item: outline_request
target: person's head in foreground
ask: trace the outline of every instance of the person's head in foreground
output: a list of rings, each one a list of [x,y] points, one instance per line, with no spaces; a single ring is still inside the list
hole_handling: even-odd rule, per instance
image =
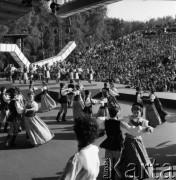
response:
[[[120,113],[119,108],[108,108],[110,118],[113,118],[117,117],[119,113]]]
[[[14,99],[16,100],[18,95],[18,91],[14,88],[10,88],[9,91],[10,98],[11,100]]]
[[[143,105],[139,103],[137,103],[137,102],[133,104],[131,110],[133,114],[134,118],[138,118],[142,116],[143,114]]]
[[[29,92],[27,95],[27,97],[29,101],[33,101],[34,99],[34,93],[33,92]]]
[[[60,83],[60,88],[64,88],[65,87],[65,83]]]
[[[85,116],[83,117],[82,117],[75,119],[74,130],[78,143],[78,149],[79,151],[89,145],[93,143],[98,136],[98,125],[96,121],[92,118]]]
[[[85,96],[89,96],[90,97],[91,96],[91,92],[89,90],[85,90]]]

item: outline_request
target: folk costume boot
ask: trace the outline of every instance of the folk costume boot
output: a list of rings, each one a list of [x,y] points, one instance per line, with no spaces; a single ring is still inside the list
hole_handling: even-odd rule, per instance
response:
[[[7,148],[10,147],[11,143],[12,135],[9,135],[8,133],[5,143],[5,145]]]
[[[65,112],[62,117],[62,121],[68,121],[65,119],[66,115]]]
[[[8,126],[8,122],[6,122],[4,126],[4,133],[8,132],[7,129]]]
[[[11,146],[15,146],[15,141],[17,136],[15,135],[13,135],[11,141],[11,145],[10,143]]]
[[[58,121],[59,123],[59,119],[61,114],[59,111],[56,118],[57,123]]]

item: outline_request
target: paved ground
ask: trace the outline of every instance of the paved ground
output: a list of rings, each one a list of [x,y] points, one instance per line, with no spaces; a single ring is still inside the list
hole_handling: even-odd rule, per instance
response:
[[[0,180],[56,180],[60,175],[69,157],[74,154],[77,150],[77,143],[73,131],[72,109],[68,109],[68,114],[67,116],[68,122],[62,123],[58,123],[54,120],[59,109],[58,107],[50,112],[38,113],[39,117],[41,117],[55,134],[54,139],[47,143],[41,146],[35,148],[31,148],[28,141],[26,140],[24,132],[20,133],[17,139],[16,143],[16,147],[8,150],[3,148],[3,143],[7,134],[0,134]],[[149,156],[162,166],[166,163],[173,165],[174,173],[176,176],[176,124],[166,123],[156,128],[153,134],[147,134],[143,135],[144,142],[146,146]],[[132,103],[121,101],[120,104],[122,108],[121,116],[130,114],[131,104]],[[103,168],[103,164],[104,150],[101,148],[99,153],[101,162],[101,170],[99,175],[98,180],[102,180]],[[163,171],[160,170],[165,170],[169,168],[168,166],[164,167],[157,167],[157,175]],[[94,143],[98,145],[103,141],[105,137],[101,137]],[[94,108],[94,114],[98,111],[99,106],[97,104]],[[172,113],[176,113],[175,109],[167,109],[168,112]]]
[[[24,132],[20,133],[17,140],[17,144],[15,148],[7,150],[2,147],[6,134],[0,134],[0,146],[1,144],[0,153],[0,180],[11,180],[9,179],[18,180],[56,180],[61,173],[69,157],[77,151],[77,143],[72,129],[73,125],[72,114],[72,109],[69,109],[67,118],[68,122],[58,124],[54,119],[55,119],[58,109],[51,110],[53,111],[38,114],[48,125],[55,134],[54,139],[47,143],[43,145],[36,148],[31,148],[25,137]],[[156,129],[155,129],[154,133],[149,135],[147,134],[143,136],[144,142],[147,148],[150,157],[156,159],[157,162],[162,164],[167,163],[173,164],[176,170],[176,131],[176,124],[166,123]],[[122,109],[121,117],[122,116],[130,113],[130,106],[128,102],[120,102]],[[101,168],[101,172],[99,176],[99,180],[103,179],[102,178],[104,150],[100,149]],[[97,146],[102,142],[105,137],[102,137],[96,141]],[[95,106],[94,112],[97,112],[99,106]],[[168,111],[173,113],[174,111],[168,108]],[[157,173],[160,173],[160,168],[157,168]]]

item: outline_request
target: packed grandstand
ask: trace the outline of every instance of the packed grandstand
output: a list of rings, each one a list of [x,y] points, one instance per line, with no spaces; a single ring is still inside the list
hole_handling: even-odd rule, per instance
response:
[[[106,42],[106,43],[97,44],[93,47],[86,48],[86,51],[74,53],[63,63],[54,63],[53,66],[48,67],[47,64],[42,67],[38,66],[34,67],[32,66],[27,70],[24,68],[16,69],[14,72],[14,68],[7,67],[1,75],[7,77],[12,72],[14,79],[18,79],[20,75],[23,76],[24,71],[28,71],[29,75],[34,74],[35,79],[45,78],[45,73],[46,69],[49,69],[51,75],[51,79],[55,79],[55,77],[58,72],[58,67],[60,67],[61,79],[69,80],[69,73],[78,71],[81,80],[87,80],[88,69],[92,68],[94,72],[94,80],[103,82],[108,81],[113,81],[121,84],[125,84],[129,87],[134,88],[139,86],[146,90],[152,85],[158,91],[169,91],[173,92],[176,88],[175,82],[176,78],[175,45],[176,38],[174,35],[175,31],[174,27],[170,28],[168,27],[160,30],[152,30],[138,31],[128,35],[121,37],[115,41]]]

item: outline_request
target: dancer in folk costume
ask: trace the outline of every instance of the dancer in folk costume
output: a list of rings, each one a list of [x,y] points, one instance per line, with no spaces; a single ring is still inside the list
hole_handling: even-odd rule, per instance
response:
[[[68,108],[70,108],[72,104],[73,100],[73,91],[75,87],[74,83],[73,85],[73,80],[70,79],[70,83],[68,85],[68,89],[70,89],[70,93],[67,94],[68,96],[67,95],[68,99]]]
[[[67,94],[71,92],[70,90],[65,88],[65,83],[60,83],[60,91],[59,96],[60,94],[59,102],[61,105],[61,106],[56,118],[57,122],[60,122],[60,119],[59,119],[62,113],[63,113],[62,120],[62,121],[66,121],[65,117],[66,117],[68,107],[68,103]]]
[[[124,120],[127,121],[130,126],[136,127],[140,128],[136,135],[130,134],[128,132],[124,135],[126,136],[124,143],[124,146],[120,159],[115,166],[116,171],[122,180],[123,179],[129,179],[127,178],[136,179],[142,179],[151,178],[153,173],[153,168],[149,158],[141,136],[144,133],[149,132],[153,132],[153,128],[152,127],[148,125],[148,121],[142,118],[143,108],[143,106],[139,103],[134,103],[132,107],[132,115],[128,116],[129,117],[124,117]],[[132,168],[135,171],[131,171]],[[131,166],[128,165],[131,164]]]
[[[90,83],[94,80],[93,79],[94,72],[91,65],[89,72],[89,81]]]
[[[158,97],[155,95],[154,103],[157,111],[158,111],[158,113],[161,119],[162,123],[166,122],[166,118],[168,114],[169,116],[169,113],[165,111]]]
[[[0,90],[1,91],[0,98],[1,106],[1,110],[0,117],[1,115],[0,120],[0,130],[1,132],[1,127],[3,123],[5,123],[4,128],[4,132],[7,132],[8,123],[7,119],[9,115],[9,108],[10,98],[8,94],[6,92],[7,88],[6,90],[6,87],[2,86]]]
[[[30,93],[27,94],[27,101],[25,105],[25,124],[26,132],[32,145],[35,146],[37,146],[45,143],[51,140],[54,136],[54,135],[50,130],[46,124],[36,115],[36,113],[38,110],[38,105],[34,100],[34,94],[30,92]]]
[[[28,77],[28,71],[27,67],[24,67],[23,80],[25,85],[27,83]]]
[[[79,82],[79,72],[77,67],[75,70],[75,82]]]
[[[70,80],[74,80],[74,72],[73,68],[70,68],[69,72],[70,78]]]
[[[110,96],[108,92],[107,91],[103,91],[102,94],[103,97],[101,98],[100,103],[101,105],[96,116],[97,118],[100,117],[109,117],[108,106],[108,97]]]
[[[22,93],[21,92],[20,88],[19,87],[15,87],[16,91],[17,89],[18,94],[16,98],[16,99],[20,105],[20,107],[24,109],[26,100]],[[21,117],[21,118],[19,130],[22,131],[20,130],[25,130],[24,115],[22,112]]]
[[[55,67],[55,72],[56,80],[56,84],[59,84],[60,83],[61,73],[61,67],[60,69],[59,65]]]
[[[42,82],[43,87],[41,88],[42,92],[41,97],[41,111],[48,111],[56,107],[56,102],[52,99],[48,93],[48,88],[45,82]]]
[[[119,94],[118,90],[117,89],[116,87],[115,89],[114,83],[110,83],[109,94],[114,97],[117,99],[115,100],[118,100]]]
[[[7,120],[8,121],[10,125],[10,129],[9,129],[7,137],[5,142],[5,146],[8,147],[15,145],[15,143],[14,145],[17,136],[19,132],[19,130],[21,119],[21,115],[24,111],[24,110],[23,106],[22,108],[18,100],[17,99],[18,95],[18,91],[16,89],[12,88],[10,90],[10,95],[9,112],[10,110],[9,116]]]
[[[36,90],[38,90],[38,88],[34,86],[34,81],[31,80],[29,86],[29,92],[33,92],[35,95]]]
[[[110,83],[109,94],[110,96],[108,98],[108,107],[111,108],[118,108],[120,113],[121,109],[119,102],[118,104],[118,99],[119,95],[117,89],[115,88],[113,83]]]
[[[46,72],[45,70],[46,76],[45,75],[46,79],[46,81],[48,84],[50,77],[51,79],[50,74],[50,69],[48,65],[46,67]]]
[[[156,98],[155,93],[154,94],[155,90],[153,88],[150,90],[149,99],[144,101],[146,101],[146,114],[145,112],[146,117],[145,118],[149,121],[149,125],[153,127],[156,127],[162,123],[161,119],[157,110],[154,102]]]
[[[84,108],[84,104],[80,88],[80,86],[78,85],[75,86],[75,91],[72,93],[74,93],[73,97],[74,95],[73,100],[73,118],[75,119],[80,117],[83,116],[83,111],[82,111]]]
[[[96,180],[99,174],[100,162],[98,153],[99,151],[98,147],[94,144],[95,139],[97,138],[98,132],[98,127],[96,121],[93,120],[95,119],[91,119],[86,117],[81,117],[83,118],[76,119],[74,125],[74,130],[78,144],[78,152],[70,158],[65,167],[64,171],[59,179],[60,180]]]
[[[91,91],[87,90],[85,90],[85,95],[84,102],[85,108],[84,106],[83,112],[89,116],[90,117],[92,117],[93,114],[92,105],[94,105],[98,103],[99,103],[99,101],[91,98]]]
[[[82,83],[81,85],[81,83],[82,82],[78,81],[77,84],[80,88],[81,93],[85,88]]]
[[[109,94],[109,90],[108,85],[105,81],[104,86],[100,91],[102,92],[102,98],[103,96],[103,92],[108,92]]]
[[[142,96],[143,98],[142,94],[141,89],[140,87],[136,87],[136,102],[141,103],[139,104],[143,104]]]

